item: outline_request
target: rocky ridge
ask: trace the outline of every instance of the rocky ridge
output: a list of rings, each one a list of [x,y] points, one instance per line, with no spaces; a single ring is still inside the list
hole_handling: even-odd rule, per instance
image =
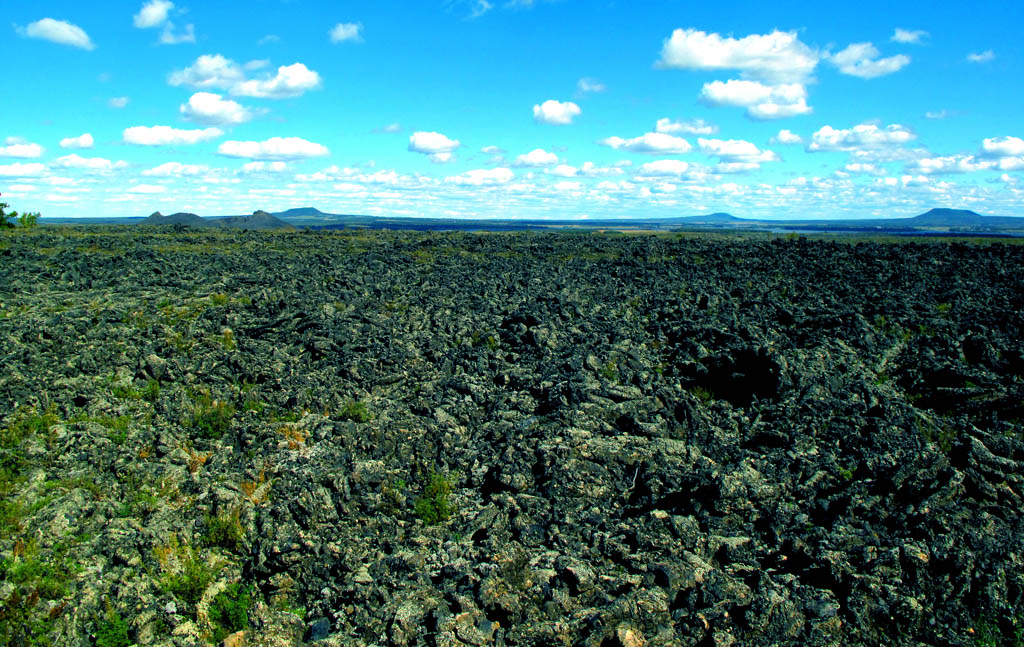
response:
[[[0,635],[10,644],[183,646],[218,642],[264,645],[826,645],[1011,644],[1022,639],[1024,447],[1021,424],[1024,397],[1024,247],[999,245],[848,243],[730,237],[227,232],[165,228],[45,229],[0,237],[1,525]]]

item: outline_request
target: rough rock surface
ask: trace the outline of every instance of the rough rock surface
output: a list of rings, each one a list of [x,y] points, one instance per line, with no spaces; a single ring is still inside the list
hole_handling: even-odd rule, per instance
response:
[[[1024,612],[1024,442],[1024,246],[846,243],[797,240],[656,236],[222,232],[213,230],[45,228],[0,236],[0,569],[0,643],[16,645],[364,645],[991,645],[1019,643]]]

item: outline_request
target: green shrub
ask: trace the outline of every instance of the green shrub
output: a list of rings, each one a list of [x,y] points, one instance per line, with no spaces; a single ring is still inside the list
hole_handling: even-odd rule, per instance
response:
[[[235,552],[241,549],[244,541],[245,529],[240,519],[241,510],[238,506],[217,516],[211,515],[206,516],[207,533],[203,540],[206,545],[220,547]]]
[[[434,472],[425,487],[422,496],[415,501],[414,508],[415,513],[426,525],[436,525],[448,519],[454,510],[449,500],[453,487],[447,476]]]
[[[339,417],[343,420],[351,420],[357,422],[366,422],[370,420],[371,416],[365,403],[353,400],[348,400],[343,406],[339,413]]]
[[[229,428],[236,409],[230,403],[212,399],[208,396],[201,396],[194,406],[193,415],[191,423],[192,428],[199,432],[200,437],[211,439],[220,439]]]
[[[162,589],[190,605],[194,605],[198,602],[213,579],[215,574],[214,570],[201,559],[193,548],[189,546],[180,547],[175,540],[161,550],[173,552],[179,563],[177,571],[166,572],[160,583]],[[157,557],[163,562],[166,558]]]
[[[213,628],[213,641],[218,644],[231,634],[248,628],[248,614],[253,602],[253,587],[236,582],[229,585],[214,597],[209,609],[209,618]]]
[[[96,632],[96,639],[95,643],[96,647],[128,647],[133,644],[129,636],[129,628],[127,623],[113,607],[108,607],[106,615],[98,624]]]

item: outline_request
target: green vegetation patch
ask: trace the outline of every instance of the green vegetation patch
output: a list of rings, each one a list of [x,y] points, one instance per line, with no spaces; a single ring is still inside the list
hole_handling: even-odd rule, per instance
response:
[[[452,484],[447,475],[432,472],[422,494],[416,501],[414,505],[414,511],[417,517],[428,525],[437,525],[447,520],[455,510],[449,499],[453,489]]]

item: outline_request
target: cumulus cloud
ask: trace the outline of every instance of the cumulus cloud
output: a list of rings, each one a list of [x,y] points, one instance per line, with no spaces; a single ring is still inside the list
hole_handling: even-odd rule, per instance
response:
[[[539,167],[557,164],[559,160],[556,154],[538,148],[527,153],[519,155],[514,165],[521,167]]]
[[[441,133],[429,131],[418,131],[410,136],[407,150],[428,155],[433,162],[444,163],[452,161],[454,151],[460,146],[460,142],[449,138]]]
[[[94,144],[94,139],[90,133],[85,133],[77,137],[71,137],[62,139],[59,144],[61,148],[74,148],[85,149],[92,148]]]
[[[626,172],[619,166],[600,167],[589,161],[583,163],[580,169],[581,174],[588,177],[594,177],[617,176],[622,175]]]
[[[118,109],[126,107],[129,102],[129,97],[113,97],[108,100],[108,105],[113,108],[117,108]]]
[[[556,100],[548,100],[540,104],[533,106],[533,112],[535,121],[551,125],[566,125],[571,124],[573,119],[581,113],[579,106],[573,102],[560,102]]]
[[[950,116],[949,110],[944,109],[937,111],[927,111],[925,114],[925,118],[932,120],[939,120],[944,119]]]
[[[173,3],[166,0],[151,0],[144,4],[138,13],[133,16],[133,25],[138,28],[150,28],[160,26],[167,20],[169,11],[174,7]]]
[[[908,30],[900,28],[895,28],[894,32],[890,39],[892,41],[907,44],[917,44],[930,35],[927,31],[919,30]]]
[[[748,141],[735,139],[724,140],[718,139],[709,139],[699,138],[698,143],[702,153],[717,157],[724,163],[733,163],[751,165],[755,168],[762,162],[777,161],[779,157],[772,151],[762,151],[754,144]]]
[[[336,43],[348,41],[357,42],[362,41],[361,33],[363,26],[361,23],[337,23],[329,32],[329,36],[332,43]]]
[[[30,142],[18,137],[8,137],[5,141],[5,145],[0,147],[0,157],[31,158],[37,158],[41,156],[45,149],[38,144]]]
[[[866,79],[874,78],[893,73],[912,62],[910,57],[903,54],[885,58],[878,58],[880,53],[870,41],[861,43],[853,43],[841,51],[833,55],[829,56],[828,60],[839,69],[841,73]]]
[[[263,141],[225,141],[218,148],[218,154],[229,157],[244,158],[255,160],[261,160],[282,161],[308,158],[328,155],[329,151],[325,146],[297,137],[273,137]]]
[[[379,133],[396,133],[401,132],[402,128],[399,122],[395,122],[379,128],[375,128],[372,132]]]
[[[783,129],[778,132],[777,135],[772,138],[772,143],[787,144],[799,144],[804,142],[800,135],[794,133],[787,129]]]
[[[255,111],[245,107],[234,101],[222,98],[219,94],[204,92],[197,92],[192,95],[187,102],[179,107],[179,111],[185,118],[195,122],[210,125],[235,125],[247,122],[254,117]]]
[[[456,176],[452,176],[445,178],[445,182],[454,184],[475,186],[498,185],[506,184],[514,178],[514,173],[508,168],[501,167],[492,169],[481,169],[471,170]]]
[[[204,165],[183,164],[178,162],[167,162],[156,167],[140,172],[144,176],[169,177],[194,176],[203,175],[210,172],[210,168]]]
[[[245,163],[242,167],[241,172],[246,174],[267,173],[279,173],[287,170],[287,164],[282,161],[264,162],[266,161],[253,161]]]
[[[65,21],[57,20],[47,17],[23,27],[16,27],[16,31],[24,37],[46,40],[87,50],[91,50],[95,48],[87,33],[76,25]]]
[[[223,89],[233,95],[266,98],[283,98],[299,96],[309,90],[317,88],[321,85],[321,76],[301,63],[278,67],[276,75],[257,79],[247,79],[249,71],[259,69],[266,65],[266,61],[252,61],[243,66],[219,54],[213,55],[202,55],[190,66],[172,73],[168,79],[169,85],[184,86],[199,90]]]
[[[718,130],[717,126],[708,123],[701,119],[694,119],[687,121],[673,121],[668,118],[662,118],[657,120],[655,129],[656,133],[677,134],[710,135],[715,134]]]
[[[127,189],[127,192],[141,194],[157,194],[166,192],[167,188],[165,186],[161,185],[138,184]]]
[[[666,159],[664,160],[658,160],[641,165],[640,170],[640,175],[659,176],[681,176],[687,173],[691,169],[691,165],[685,161]]]
[[[918,159],[908,166],[907,171],[914,173],[919,173],[927,175],[964,173],[991,169],[998,165],[996,161],[979,159],[972,155],[954,155]]]
[[[127,166],[126,162],[113,162],[107,159],[98,157],[90,158],[82,157],[76,154],[71,154],[59,158],[54,162],[54,166],[64,168],[71,168],[95,171],[107,171]]]
[[[34,162],[32,163],[16,163],[5,165],[0,165],[0,176],[9,177],[27,177],[43,175],[47,167],[43,164]]]
[[[994,60],[995,56],[994,52],[991,50],[987,50],[979,53],[969,53],[966,58],[967,61],[975,63],[982,63]]]
[[[989,138],[983,139],[982,149],[985,154],[993,156],[1020,156],[1024,155],[1024,139],[1011,136]]]
[[[595,78],[585,77],[578,80],[577,87],[578,92],[582,94],[591,93],[597,93],[604,92],[606,88],[605,84]]]
[[[196,129],[188,130],[174,128],[167,126],[135,126],[127,128],[123,131],[123,142],[131,144],[151,146],[172,145],[193,144],[220,137],[223,133],[219,128]]]
[[[693,29],[675,29],[670,37],[664,41],[660,59],[657,63],[658,67],[697,70],[739,70],[745,78],[761,80],[774,84],[783,83],[802,83],[810,77],[819,59],[819,54],[799,40],[796,31],[789,32],[775,31],[765,35],[754,34],[738,39]]]
[[[885,171],[873,164],[869,163],[853,162],[855,163],[849,163],[844,166],[844,172],[854,174],[884,175]]]
[[[580,170],[570,165],[564,164],[560,164],[546,171],[546,172],[551,175],[568,178],[577,176]]]
[[[161,44],[196,43],[194,25],[188,24],[180,31],[176,32],[172,23],[168,22],[165,26],[158,41]]]
[[[807,114],[813,110],[806,103],[807,94],[805,86],[799,83],[767,85],[757,81],[743,80],[729,80],[725,82],[715,81],[703,85],[700,96],[701,100],[710,105],[726,105],[746,108],[748,116],[759,121]]]
[[[915,139],[915,135],[906,127],[898,124],[894,124],[881,128],[874,124],[861,124],[849,129],[835,129],[828,125],[824,126],[813,134],[811,142],[806,149],[810,151],[841,151],[850,152],[864,150],[874,150],[901,146]]]
[[[681,154],[689,152],[692,148],[688,141],[682,138],[667,134],[668,133],[646,133],[640,136],[629,139],[613,136],[600,141],[599,143],[617,150],[624,150],[636,153],[651,154]]]

